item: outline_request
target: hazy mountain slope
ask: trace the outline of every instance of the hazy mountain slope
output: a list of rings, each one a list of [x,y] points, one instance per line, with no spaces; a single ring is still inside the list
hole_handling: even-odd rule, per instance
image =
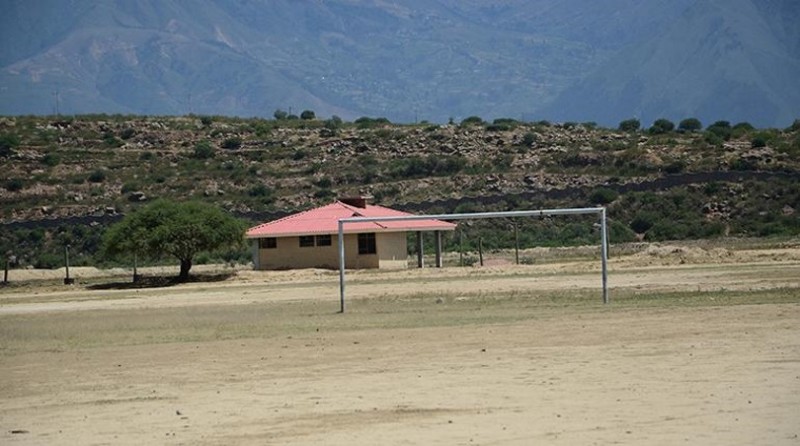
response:
[[[716,120],[747,121],[760,126],[777,125],[790,122],[800,113],[800,89],[792,79],[800,79],[800,55],[797,51],[797,27],[788,26],[788,17],[800,18],[800,3],[737,1],[698,1],[663,33],[643,43],[621,51],[575,86],[566,90],[554,103],[544,109],[544,113],[559,119],[581,120],[604,114],[611,122],[638,116],[645,125],[660,117],[676,119],[694,116],[709,124]]]
[[[611,0],[606,2],[539,0],[332,0],[312,2],[285,0],[228,1],[224,0],[107,0],[36,1],[8,0],[0,24],[0,114],[113,112],[151,114],[215,114],[268,117],[277,108],[298,112],[309,107],[322,116],[385,116],[395,121],[462,119],[467,116],[592,120],[613,125],[623,116],[700,114],[735,120],[727,111],[741,109],[747,120],[770,125],[786,125],[800,112],[794,95],[776,93],[794,87],[800,41],[796,28],[797,6],[789,0],[714,2],[694,0]],[[724,43],[729,28],[741,48]],[[755,10],[764,23],[748,23]],[[684,84],[700,86],[686,95]],[[717,104],[720,90],[729,102]],[[762,99],[760,108],[753,109],[754,98]],[[698,42],[709,42],[686,54]],[[741,59],[754,66],[741,69]]]

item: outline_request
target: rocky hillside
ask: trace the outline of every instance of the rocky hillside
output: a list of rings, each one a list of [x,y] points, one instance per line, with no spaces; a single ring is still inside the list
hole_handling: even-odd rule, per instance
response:
[[[800,123],[783,130],[753,128],[745,124],[715,123],[704,130],[680,131],[657,128],[628,131],[600,128],[590,123],[522,123],[507,119],[487,123],[476,117],[448,125],[394,125],[385,120],[364,118],[351,123],[336,120],[296,119],[272,120],[190,116],[182,117],[75,116],[54,118],[22,117],[0,119],[1,166],[0,211],[6,227],[35,226],[35,221],[70,223],[64,217],[93,217],[80,222],[126,213],[156,198],[204,200],[254,220],[329,202],[338,196],[370,195],[376,203],[414,211],[445,212],[476,210],[608,205],[617,240],[646,236],[653,239],[694,238],[722,235],[800,234],[796,211],[800,209]],[[570,238],[556,233],[555,239]]]

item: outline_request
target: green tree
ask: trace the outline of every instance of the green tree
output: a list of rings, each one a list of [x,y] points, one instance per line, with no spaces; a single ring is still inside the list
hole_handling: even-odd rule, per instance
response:
[[[687,118],[679,122],[679,129],[683,131],[691,132],[698,131],[702,129],[702,125],[700,121],[696,118]]]
[[[184,281],[188,278],[194,257],[199,253],[237,245],[243,241],[244,224],[220,209],[200,202],[188,202],[178,203],[165,200],[158,200],[128,215],[120,222],[110,227],[103,239],[104,250],[108,256],[119,256],[127,254],[136,254],[156,259],[166,255],[180,260],[179,280]]]
[[[305,110],[301,113],[300,118],[303,120],[312,120],[316,119],[316,116],[314,111],[310,110]]]
[[[637,131],[640,128],[641,124],[639,120],[635,118],[624,120],[620,122],[618,127],[620,131],[631,132]]]
[[[283,120],[287,119],[288,114],[285,110],[277,109],[274,113],[273,115],[276,120]]]
[[[673,122],[669,120],[664,118],[660,118],[655,121],[648,131],[653,134],[659,134],[666,133],[670,132],[674,130],[675,126]]]
[[[706,131],[714,134],[723,140],[729,140],[732,133],[732,129],[730,123],[727,121],[717,121],[711,125],[706,128]]]

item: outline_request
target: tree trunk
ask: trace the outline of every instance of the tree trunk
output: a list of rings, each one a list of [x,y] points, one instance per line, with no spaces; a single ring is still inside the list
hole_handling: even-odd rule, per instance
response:
[[[180,281],[184,281],[188,280],[189,276],[189,272],[191,268],[192,264],[192,259],[181,259],[179,278]]]

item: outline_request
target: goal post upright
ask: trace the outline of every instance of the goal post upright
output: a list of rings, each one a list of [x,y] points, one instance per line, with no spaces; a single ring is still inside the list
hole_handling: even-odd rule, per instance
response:
[[[609,301],[607,283],[608,244],[606,208],[603,206],[601,214],[601,259],[603,303],[608,305]]]
[[[608,245],[606,207],[596,207],[594,208],[572,208],[517,211],[446,214],[416,215],[373,217],[351,217],[338,219],[338,242],[340,294],[340,314],[345,312],[345,258],[344,230],[346,224],[352,223],[433,220],[462,220],[523,217],[541,217],[555,215],[600,214],[602,279],[603,297],[604,305],[609,302],[607,286],[607,267]]]

